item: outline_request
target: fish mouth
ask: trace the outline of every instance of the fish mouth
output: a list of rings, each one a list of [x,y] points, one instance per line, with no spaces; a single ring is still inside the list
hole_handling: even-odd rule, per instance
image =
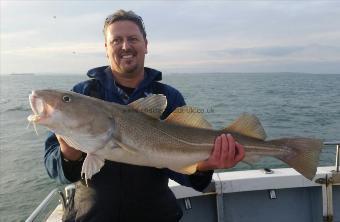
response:
[[[32,114],[27,118],[29,122],[36,122],[40,121],[43,117],[45,117],[46,112],[45,111],[45,107],[43,99],[36,95],[35,91],[31,91],[33,92],[29,95],[29,100],[30,106],[33,112],[33,114]]]

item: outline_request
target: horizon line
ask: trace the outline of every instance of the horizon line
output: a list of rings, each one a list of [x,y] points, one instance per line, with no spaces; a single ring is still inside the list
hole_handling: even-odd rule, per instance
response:
[[[319,73],[305,72],[285,71],[281,71],[273,72],[267,71],[263,72],[259,71],[253,72],[224,72],[220,71],[210,72],[194,72],[196,71],[190,72],[187,71],[183,72],[171,72],[163,71],[162,74],[167,75],[189,74],[300,74],[321,75],[340,75],[340,71],[339,73]],[[64,72],[60,73],[50,72],[43,72],[45,73],[39,72],[26,72],[24,73],[16,72],[14,73],[0,73],[1,76],[19,75],[23,76],[24,75],[30,76],[35,75],[86,75],[86,73],[78,73]]]

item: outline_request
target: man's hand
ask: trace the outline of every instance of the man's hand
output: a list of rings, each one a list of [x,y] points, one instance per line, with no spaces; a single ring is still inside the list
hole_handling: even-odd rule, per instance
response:
[[[81,159],[82,155],[82,153],[81,151],[71,147],[58,135],[56,135],[57,138],[60,145],[60,147],[63,157],[68,160],[75,161]]]
[[[245,155],[244,148],[241,144],[237,143],[231,135],[222,134],[216,138],[214,146],[212,152],[210,156],[207,160],[203,161],[198,164],[197,169],[199,171],[204,171],[217,169],[228,168],[234,167],[237,163],[243,159]]]

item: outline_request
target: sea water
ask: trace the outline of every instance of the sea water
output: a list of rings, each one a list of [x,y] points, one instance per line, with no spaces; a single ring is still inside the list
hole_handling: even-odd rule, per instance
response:
[[[163,82],[171,85],[178,89],[183,94],[187,104],[197,107],[197,112],[202,112],[215,128],[224,128],[241,114],[245,112],[255,114],[261,121],[269,138],[296,136],[301,136],[319,138],[329,141],[340,140],[340,75],[284,73],[249,74],[241,73],[228,74],[218,73],[208,73],[206,74],[168,74],[163,76]],[[75,75],[10,75],[1,76],[0,127],[0,221],[24,221],[50,191],[59,186],[47,174],[43,164],[44,148],[44,141],[48,132],[42,127],[38,127],[38,137],[31,126],[27,130],[27,117],[31,112],[28,100],[28,96],[32,90],[50,88],[67,90],[80,81],[87,79],[87,76]],[[335,147],[328,147],[323,148],[319,166],[334,165],[335,157]],[[267,168],[288,167],[281,162],[272,158],[266,158],[252,167],[258,168],[269,167]],[[252,169],[248,165],[240,164],[231,170]]]

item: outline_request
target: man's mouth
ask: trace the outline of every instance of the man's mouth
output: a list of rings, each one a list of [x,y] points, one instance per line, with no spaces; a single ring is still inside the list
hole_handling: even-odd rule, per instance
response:
[[[120,58],[123,59],[131,59],[135,57],[136,56],[136,52],[132,51],[133,50],[129,50],[127,51],[122,51],[120,54]]]
[[[123,59],[129,59],[133,58],[133,55],[131,54],[127,55],[124,55],[120,57]]]

